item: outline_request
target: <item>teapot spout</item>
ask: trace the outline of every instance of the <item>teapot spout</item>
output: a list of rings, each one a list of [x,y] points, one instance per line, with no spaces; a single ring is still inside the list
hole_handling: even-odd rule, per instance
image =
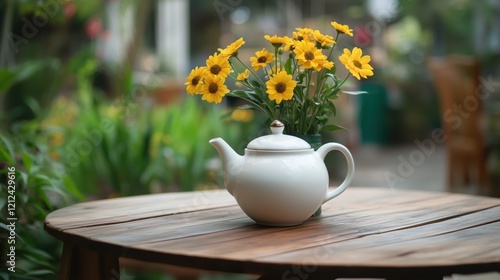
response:
[[[239,170],[241,170],[242,158],[244,158],[237,153],[221,138],[214,138],[209,141],[210,144],[215,147],[219,154],[221,158],[224,177],[224,183],[225,187],[232,196],[233,194],[233,186],[232,182],[231,177],[236,176]]]

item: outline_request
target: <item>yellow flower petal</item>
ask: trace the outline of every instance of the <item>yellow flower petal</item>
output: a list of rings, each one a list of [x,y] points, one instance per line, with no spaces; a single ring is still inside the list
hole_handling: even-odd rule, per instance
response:
[[[237,79],[238,80],[243,81],[247,79],[248,79],[250,72],[248,69],[245,69],[242,73],[238,74]]]
[[[351,74],[359,80],[362,78],[368,78],[368,76],[373,76],[373,70],[372,66],[367,63],[371,61],[370,55],[362,56],[362,51],[360,48],[354,47],[352,54],[348,49],[344,49],[343,54],[338,58],[342,63]]]
[[[187,93],[191,94],[201,94],[201,87],[203,83],[203,78],[206,74],[207,69],[205,68],[207,67],[195,67],[190,73],[187,78],[185,84]]]
[[[314,43],[307,41],[300,41],[295,46],[294,53],[296,54],[296,58],[298,62],[298,64],[305,68],[313,68],[318,71],[321,70],[321,66],[327,58],[324,54],[321,53],[321,50],[316,48]]]
[[[292,99],[293,95],[293,91],[297,83],[292,76],[286,73],[286,71],[281,71],[271,77],[266,83],[266,88],[267,88],[266,92],[268,95],[270,100],[275,100],[277,104],[280,104],[282,100],[288,100]]]
[[[230,91],[224,83],[225,81],[221,76],[211,75],[206,76],[204,82],[203,88],[203,93],[202,100],[205,100],[210,103],[219,103],[223,100],[221,99]]]
[[[343,25],[338,23],[334,21],[330,23],[337,31],[337,32],[345,34],[352,37],[353,35],[353,30],[348,27],[350,26],[346,25]]]
[[[224,49],[219,49],[221,55],[229,57],[232,56],[236,56],[240,47],[245,44],[245,42],[242,37],[237,40],[229,45]]]
[[[220,76],[225,79],[229,75],[231,71],[231,67],[227,56],[220,54],[214,53],[214,55],[210,56],[206,61],[206,67],[210,74]]]
[[[274,55],[266,50],[264,47],[261,51],[259,51],[255,52],[256,57],[251,57],[250,59],[252,63],[251,64],[255,71],[266,67],[270,62],[274,61]]]

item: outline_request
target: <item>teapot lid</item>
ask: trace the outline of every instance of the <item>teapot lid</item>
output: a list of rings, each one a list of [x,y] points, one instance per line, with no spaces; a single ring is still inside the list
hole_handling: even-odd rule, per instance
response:
[[[311,147],[307,142],[297,137],[283,134],[284,128],[284,124],[278,120],[274,120],[270,126],[272,133],[273,134],[262,136],[253,140],[248,144],[247,148],[254,150],[281,150],[279,151],[287,150],[310,149]]]

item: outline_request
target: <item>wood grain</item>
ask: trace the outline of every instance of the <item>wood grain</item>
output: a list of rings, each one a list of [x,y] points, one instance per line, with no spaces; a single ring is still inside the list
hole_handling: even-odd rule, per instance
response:
[[[500,199],[456,194],[352,187],[339,197],[323,205],[323,216],[310,219],[300,226],[290,227],[266,227],[257,225],[244,214],[225,190],[215,191],[153,195],[98,201],[78,204],[52,213],[46,218],[46,230],[65,242],[123,257],[147,261],[239,273],[265,274],[269,273],[282,275],[284,279],[301,278],[299,273],[306,273],[313,278],[332,277],[408,277],[427,277],[457,273],[475,273],[500,270]]]

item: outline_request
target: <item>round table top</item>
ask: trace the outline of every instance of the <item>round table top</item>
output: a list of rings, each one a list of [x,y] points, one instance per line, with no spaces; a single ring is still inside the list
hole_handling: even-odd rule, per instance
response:
[[[45,227],[48,232],[62,241],[94,250],[128,258],[228,272],[258,274],[278,274],[288,280],[295,276],[303,280],[302,274],[326,275],[340,277],[373,277],[413,275],[422,276],[476,273],[500,270],[500,199],[459,194],[372,188],[350,187],[340,196],[324,204],[322,216],[311,218],[301,225],[290,227],[267,227],[258,225],[245,215],[236,203],[234,198],[224,190],[158,194],[93,201],[76,204],[53,212],[46,217]]]

